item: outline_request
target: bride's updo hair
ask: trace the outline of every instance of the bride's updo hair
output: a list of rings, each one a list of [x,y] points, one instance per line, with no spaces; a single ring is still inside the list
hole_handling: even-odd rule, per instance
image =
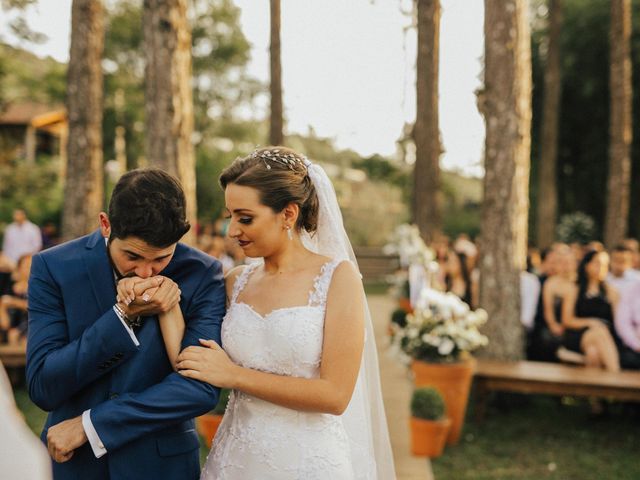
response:
[[[262,148],[243,158],[236,158],[230,166],[224,169],[219,179],[222,188],[226,189],[227,185],[232,184],[254,188],[259,192],[260,202],[277,213],[281,212],[288,204],[293,203],[297,204],[301,210],[296,223],[296,230],[304,229],[311,234],[317,230],[318,212],[318,198],[313,184],[307,172],[307,166],[308,160],[302,155],[289,148],[278,146]]]

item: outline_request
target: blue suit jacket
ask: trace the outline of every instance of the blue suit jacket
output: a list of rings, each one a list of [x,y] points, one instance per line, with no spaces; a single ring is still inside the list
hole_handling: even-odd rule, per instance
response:
[[[97,232],[34,255],[29,286],[29,323],[27,357],[27,378],[30,396],[37,405],[50,412],[41,437],[45,441],[48,427],[77,416],[91,408],[91,421],[108,453],[97,460],[88,442],[77,450],[71,460],[61,464],[54,463],[55,479],[197,479],[200,471],[198,441],[193,418],[208,411],[217,403],[219,390],[208,384],[185,378],[173,372],[165,350],[157,317],[148,317],[136,334],[141,346],[135,345],[113,310],[116,294],[112,269],[107,256],[104,238]],[[215,259],[179,243],[171,261],[161,273],[177,282],[182,292],[181,307],[187,324],[182,346],[197,345],[199,338],[220,340],[220,328],[225,306],[225,287],[220,264]]]

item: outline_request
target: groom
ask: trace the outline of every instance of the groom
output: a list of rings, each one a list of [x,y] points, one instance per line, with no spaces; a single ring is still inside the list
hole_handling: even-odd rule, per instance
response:
[[[225,292],[221,266],[215,259],[178,242],[190,227],[185,215],[185,198],[181,186],[173,177],[157,169],[144,169],[125,173],[114,189],[107,213],[99,214],[99,231],[34,255],[29,286],[29,321],[27,359],[27,377],[30,396],[34,402],[49,413],[42,436],[54,461],[54,479],[197,479],[199,475],[199,446],[193,418],[209,410],[217,403],[219,390],[207,384],[188,379],[173,371],[167,356],[156,316],[171,309],[179,301],[186,325],[182,347],[197,345],[200,338],[220,341],[220,327],[225,306]],[[116,300],[116,281],[127,276],[141,277],[136,300],[128,305]]]

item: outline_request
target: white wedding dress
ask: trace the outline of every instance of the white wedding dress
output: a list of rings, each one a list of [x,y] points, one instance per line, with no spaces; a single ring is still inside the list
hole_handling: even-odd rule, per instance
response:
[[[233,391],[226,411],[201,476],[205,480],[251,480],[255,479],[300,480],[327,479],[338,480],[375,478],[375,463],[371,458],[367,465],[357,465],[357,472],[352,458],[362,447],[350,441],[342,417],[329,414],[302,412],[276,405],[238,391]],[[244,367],[280,375],[316,379],[320,373],[326,300],[333,273],[340,261],[334,260],[325,264],[316,278],[307,305],[276,309],[263,317],[246,303],[238,302],[238,297],[259,262],[246,267],[236,280],[229,308],[222,326],[222,342],[226,352],[235,363]]]

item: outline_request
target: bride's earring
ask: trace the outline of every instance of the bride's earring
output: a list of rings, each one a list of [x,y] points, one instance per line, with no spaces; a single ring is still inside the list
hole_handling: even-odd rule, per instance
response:
[[[288,226],[286,227],[287,231],[287,235],[289,240],[293,240],[293,236],[291,228],[291,226]]]

